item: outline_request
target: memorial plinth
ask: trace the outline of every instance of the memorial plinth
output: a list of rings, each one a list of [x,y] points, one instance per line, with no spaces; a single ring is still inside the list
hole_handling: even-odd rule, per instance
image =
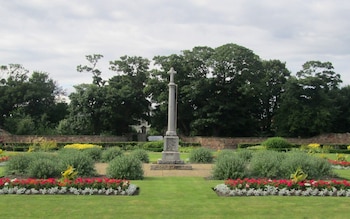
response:
[[[178,152],[179,142],[179,137],[177,136],[176,129],[177,112],[176,85],[174,82],[174,76],[176,72],[172,67],[168,73],[170,76],[170,81],[168,85],[169,89],[168,106],[168,127],[166,133],[164,137],[164,146],[162,154],[162,159],[158,160],[157,165],[151,165],[151,170],[166,170],[177,169],[188,170],[192,169],[192,166],[186,165],[184,161],[180,159],[180,153]]]

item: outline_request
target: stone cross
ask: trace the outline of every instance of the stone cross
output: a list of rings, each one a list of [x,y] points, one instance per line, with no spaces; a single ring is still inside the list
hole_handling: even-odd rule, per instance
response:
[[[168,126],[165,137],[164,138],[164,149],[162,153],[162,159],[158,160],[158,164],[184,164],[184,161],[180,160],[180,153],[178,152],[179,140],[179,139],[176,133],[176,122],[177,114],[176,85],[174,82],[174,76],[177,72],[172,68],[167,72],[170,76],[170,80],[168,85],[169,89],[168,106]]]
[[[177,114],[176,109],[177,111],[176,102],[176,85],[174,82],[174,76],[176,73],[176,72],[172,67],[168,72],[168,73],[170,76],[170,81],[168,85],[169,89],[168,106],[168,126],[167,130],[166,135],[171,136],[176,136],[176,122]]]

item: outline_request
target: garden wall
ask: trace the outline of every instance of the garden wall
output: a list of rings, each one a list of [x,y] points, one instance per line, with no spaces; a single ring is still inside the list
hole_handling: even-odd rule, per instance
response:
[[[125,142],[131,140],[127,137],[123,136],[111,136],[89,135],[66,135],[50,136],[46,136],[24,135],[3,135],[2,134],[1,139],[3,143],[31,143],[38,139],[38,138],[42,137],[46,140],[51,141],[55,141],[58,143],[99,143],[104,142],[102,143],[115,142]]]
[[[5,134],[3,131],[0,135],[0,142],[7,143],[32,143],[36,138],[42,137],[48,140],[53,140],[59,143],[104,143],[123,142],[132,141],[132,138],[127,136],[111,136],[89,135],[70,135],[50,136],[34,136],[32,135],[24,136]],[[221,149],[233,149],[237,148],[239,144],[259,144],[268,138],[250,137],[219,138],[217,137],[181,137],[181,141],[188,143],[200,143],[204,147],[211,148],[216,150]],[[318,143],[322,145],[350,145],[350,133],[343,133],[341,134],[334,133],[330,134],[324,134],[319,136],[308,138],[286,138],[290,143],[302,145],[312,143]]]
[[[237,148],[239,144],[259,144],[268,138],[248,137],[222,138],[212,137],[181,137],[181,141],[185,142],[200,143],[204,147],[211,148],[216,150],[221,149],[219,150],[226,149],[233,149]],[[330,134],[325,134],[309,138],[286,138],[290,143],[302,145],[313,143],[318,143],[322,145],[350,145],[350,133],[342,133],[340,134],[334,133]]]

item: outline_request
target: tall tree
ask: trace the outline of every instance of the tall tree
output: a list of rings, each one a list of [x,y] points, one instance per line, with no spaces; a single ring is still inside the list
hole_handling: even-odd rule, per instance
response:
[[[22,66],[17,64],[11,64],[8,66],[2,66],[1,69],[3,75],[7,75],[7,77],[1,79],[0,93],[2,94],[0,98],[0,109],[1,113],[0,124],[9,131],[15,134],[46,134],[51,133],[54,128],[58,123],[66,114],[66,105],[57,101],[56,96],[63,94],[62,89],[49,77],[48,73],[42,72],[34,72],[29,76],[29,71]],[[30,129],[24,127],[29,127]]]
[[[332,96],[335,103],[331,106],[336,109],[334,114],[333,112],[332,116],[333,117],[332,124],[332,130],[330,130],[334,133],[345,133],[350,132],[350,85],[343,87],[339,90],[332,92]]]
[[[77,71],[80,72],[85,72],[92,73],[93,83],[94,84],[98,86],[103,86],[105,82],[102,78],[101,75],[102,72],[97,68],[98,61],[102,58],[103,58],[103,55],[99,54],[95,54],[91,55],[87,55],[85,56],[87,60],[89,63],[89,65],[78,65],[77,67]]]
[[[258,130],[259,100],[259,94],[255,84],[258,84],[261,77],[261,62],[259,57],[250,50],[244,47],[234,44],[226,44],[215,49],[213,56],[211,57],[210,66],[212,70],[212,97],[208,104],[207,111],[197,119],[207,118],[209,114],[212,123],[213,131],[211,135],[220,136],[240,136],[255,135]]]
[[[150,62],[148,59],[134,56],[133,57],[127,56],[123,56],[118,60],[110,61],[110,69],[118,74],[108,81],[108,96],[107,100],[110,105],[112,113],[109,120],[110,122],[109,127],[117,133],[121,134],[125,133],[130,129],[130,125],[136,125],[140,123],[140,120],[144,120],[148,121],[150,106],[150,102],[146,99],[146,95],[144,90],[146,85],[146,81],[148,77],[148,73]]]
[[[261,106],[260,115],[260,135],[266,136],[270,136],[274,135],[272,128],[272,122],[281,101],[281,95],[284,90],[284,86],[290,76],[290,71],[286,68],[285,64],[278,60],[270,60],[266,61],[263,61],[262,64],[263,75],[261,79],[261,83],[258,88],[260,95],[260,108]]]
[[[178,114],[177,123],[178,121],[179,134],[188,135],[193,134],[192,131],[191,124],[194,120],[195,112],[198,108],[198,104],[200,104],[205,100],[202,100],[201,92],[207,90],[203,87],[207,80],[207,76],[210,72],[208,63],[207,62],[213,51],[213,49],[206,47],[196,47],[191,50],[184,50],[181,55],[173,54],[169,56],[157,56],[153,59],[157,68],[152,71],[147,85],[146,90],[153,104],[152,117],[151,116],[152,123],[161,133],[165,133],[166,126],[168,93],[167,85],[169,82],[169,76],[167,73],[172,66],[176,71],[175,82],[178,86],[177,92]]]
[[[147,90],[156,107],[152,115],[153,123],[160,124],[164,127],[166,123],[167,88],[168,78],[167,72],[172,66],[177,71],[176,80],[178,87],[178,127],[183,134],[188,135],[204,135],[223,136],[246,135],[255,134],[258,129],[256,124],[259,106],[259,94],[255,84],[259,82],[261,63],[259,57],[249,50],[235,44],[227,44],[215,49],[207,47],[196,47],[191,50],[186,50],[178,55],[174,54],[169,56],[158,56],[154,58],[155,64],[160,67],[152,71]]]
[[[286,87],[286,91],[282,96],[282,103],[275,120],[275,125],[278,135],[289,136],[301,136],[303,137],[316,135],[330,130],[332,126],[332,115],[336,112],[336,108],[334,108],[334,100],[332,97],[332,93],[336,90],[338,90],[341,82],[340,75],[334,72],[332,64],[328,62],[323,63],[318,61],[311,61],[305,63],[302,70],[298,72],[296,77],[291,78],[288,82]]]
[[[111,134],[120,135],[130,133],[131,129],[130,126],[138,123],[141,118],[147,120],[149,109],[149,103],[143,90],[146,85],[146,80],[148,76],[149,61],[141,57],[133,57],[123,56],[118,60],[110,61],[110,69],[118,74],[104,82],[100,76],[100,71],[93,67],[83,67],[79,68],[93,73],[93,84],[83,84],[75,86],[76,91],[70,95],[71,102],[70,105],[70,115],[66,120],[61,122],[60,127],[61,133],[69,132],[71,134]],[[93,66],[96,66],[98,59],[93,59]],[[86,56],[91,58],[93,56]]]

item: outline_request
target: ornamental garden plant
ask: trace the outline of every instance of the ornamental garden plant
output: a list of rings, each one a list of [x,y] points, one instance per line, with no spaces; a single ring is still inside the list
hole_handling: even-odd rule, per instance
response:
[[[339,196],[350,197],[350,182],[346,180],[328,180],[330,181],[322,180],[304,180],[300,182],[296,182],[291,179],[288,180],[284,179],[276,180],[278,179],[258,179],[247,178],[243,179],[229,179],[224,182],[224,184],[220,184],[214,187],[213,189],[218,195],[223,196],[267,196],[271,195],[286,196]]]
[[[114,195],[137,195],[139,190],[137,186],[130,183],[128,179],[132,179],[130,172],[137,173],[137,179],[142,179],[143,175],[141,162],[138,157],[142,152],[138,152],[138,156],[134,155],[119,155],[124,158],[133,162],[123,162],[124,173],[121,169],[112,168],[109,172],[110,176],[123,176],[119,177],[98,176],[94,166],[95,164],[94,158],[84,151],[94,149],[89,147],[83,149],[73,148],[64,148],[55,153],[39,152],[30,152],[20,153],[12,157],[8,161],[5,167],[6,177],[1,178],[0,187],[0,194],[87,194],[91,195],[95,194]],[[143,160],[148,157],[142,156]]]
[[[0,178],[0,195],[11,194],[27,194],[25,195],[34,194],[51,194],[49,195],[58,194],[90,195],[134,195],[138,194],[139,189],[136,185],[132,184],[127,180],[104,178],[77,178],[73,180],[66,179],[64,180],[59,180],[55,178],[41,179],[25,178],[27,179],[20,179]]]
[[[348,181],[344,180],[334,180],[337,176],[333,173],[334,163],[329,160],[301,150],[292,150],[288,152],[278,152],[277,148],[283,148],[275,142],[282,142],[283,147],[286,147],[284,140],[273,138],[273,144],[264,142],[266,149],[257,151],[250,156],[239,151],[237,153],[229,152],[218,155],[213,171],[213,175],[214,179],[218,179],[225,180],[225,183],[217,185],[213,189],[218,195],[227,196],[248,196],[252,195],[256,196],[269,195],[304,196],[343,196],[350,197],[350,185]],[[309,146],[315,149],[320,147],[319,145],[315,144]],[[336,161],[339,163],[344,161]]]

